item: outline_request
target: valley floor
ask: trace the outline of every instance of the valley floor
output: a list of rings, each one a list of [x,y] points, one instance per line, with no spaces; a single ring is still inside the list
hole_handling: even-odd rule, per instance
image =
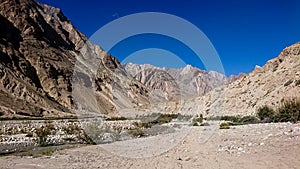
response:
[[[241,168],[282,168],[298,168],[300,164],[300,124],[284,123],[276,124],[255,124],[232,127],[226,130],[222,130],[213,127],[218,125],[195,127],[175,133],[172,135],[163,135],[119,142],[103,145],[94,145],[62,150],[56,152],[50,156],[45,156],[34,158],[30,156],[4,156],[0,157],[0,168],[30,168],[34,169],[45,168],[51,169],[80,168],[94,168],[121,169],[125,168],[136,169],[144,168],[149,169],[174,169],[210,168],[215,169],[219,168],[224,169]]]

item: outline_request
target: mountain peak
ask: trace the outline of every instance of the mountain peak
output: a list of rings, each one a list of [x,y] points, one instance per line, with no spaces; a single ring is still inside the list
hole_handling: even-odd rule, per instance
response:
[[[127,72],[128,72],[139,81],[140,81],[151,89],[159,89],[168,94],[168,96],[174,96],[174,91],[181,92],[180,94],[183,98],[187,98],[194,97],[202,95],[219,86],[228,82],[228,80],[225,75],[212,71],[208,73],[190,65],[186,65],[185,67],[176,69],[177,68],[161,68],[146,64],[139,65],[137,64],[128,63],[124,66]]]
[[[258,69],[263,68],[261,66],[257,65],[255,65],[255,69]]]
[[[194,68],[193,66],[192,68],[192,66],[188,64],[189,65],[187,65],[183,68],[181,73],[184,74],[186,74],[191,73]]]

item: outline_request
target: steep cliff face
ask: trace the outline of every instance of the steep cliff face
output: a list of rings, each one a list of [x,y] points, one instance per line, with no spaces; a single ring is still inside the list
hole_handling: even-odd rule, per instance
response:
[[[1,0],[0,4],[0,54],[1,58],[0,63],[0,111],[2,116],[50,116],[68,116],[74,114],[72,110],[74,106],[72,95],[72,86],[73,74],[79,73],[74,71],[74,65],[89,65],[86,61],[92,63],[93,58],[100,60],[99,65],[90,65],[92,66],[100,66],[95,75],[100,78],[92,79],[88,76],[93,86],[106,86],[107,90],[96,89],[97,99],[107,103],[97,102],[97,106],[102,109],[101,113],[109,114],[116,110],[116,106],[112,101],[112,97],[104,97],[101,95],[108,95],[113,92],[111,87],[115,79],[121,80],[124,84],[121,89],[126,88],[130,89],[130,94],[126,93],[121,94],[122,99],[130,102],[131,104],[126,106],[134,106],[138,104],[140,100],[146,103],[147,90],[142,84],[132,80],[128,80],[130,77],[115,58],[109,55],[98,46],[91,44],[83,34],[79,32],[63,14],[60,9],[56,8],[30,0]],[[122,76],[118,74],[115,70],[119,70],[123,72]],[[106,77],[106,80],[101,78]]]
[[[166,93],[168,99],[176,97],[180,97],[184,99],[188,99],[188,98],[201,96],[215,88],[220,86],[230,81],[225,75],[213,71],[207,72],[191,66],[190,64],[185,67],[177,69],[173,68],[159,68],[148,64],[140,65],[128,63],[124,66],[127,71],[139,81],[144,84],[148,87],[152,89],[158,89]]]
[[[227,84],[215,89],[203,96],[185,103],[185,104],[181,109],[182,112],[187,112],[191,113],[196,112],[200,112],[206,115],[246,115],[255,114],[258,108],[264,105],[270,106],[277,109],[286,100],[292,99],[300,97],[300,42],[284,49],[277,58],[275,58],[269,61],[262,67],[256,67],[256,69],[250,73],[242,76],[234,82]]]

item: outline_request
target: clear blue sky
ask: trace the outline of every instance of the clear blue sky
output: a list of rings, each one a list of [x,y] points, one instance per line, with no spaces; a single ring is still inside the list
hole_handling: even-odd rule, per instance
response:
[[[89,38],[93,33],[106,24],[117,18],[130,14],[141,12],[162,12],[172,14],[183,18],[194,24],[206,34],[218,52],[227,75],[234,74],[241,72],[248,73],[257,65],[264,65],[266,61],[277,56],[283,48],[299,41],[300,41],[300,0],[238,0],[234,1],[226,0],[107,0],[103,1],[97,0],[93,1],[87,0],[37,0],[39,1],[62,9],[63,13],[70,19],[75,26]],[[174,40],[165,37],[154,35],[144,35],[129,38],[123,41],[110,51],[115,56],[121,60],[132,52],[146,48],[160,48],[172,51],[178,55],[187,63],[200,68],[204,68],[201,63],[193,59],[193,53],[185,46]],[[139,43],[142,41],[148,43]]]

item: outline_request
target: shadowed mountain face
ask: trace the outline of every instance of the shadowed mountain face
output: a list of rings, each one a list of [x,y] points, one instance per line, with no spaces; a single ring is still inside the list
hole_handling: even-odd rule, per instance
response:
[[[37,116],[48,117],[50,116],[61,117],[71,116],[75,114],[71,109],[75,107],[72,91],[73,74],[75,74],[77,79],[81,77],[88,82],[90,82],[89,86],[96,86],[95,92],[97,103],[96,107],[104,114],[112,114],[121,106],[133,106],[147,102],[147,89],[140,83],[131,79],[116,59],[108,54],[99,47],[88,42],[86,37],[77,30],[59,9],[30,0],[0,0],[0,7],[0,98],[0,111],[2,116]],[[99,60],[98,65],[89,65],[98,67],[94,77],[88,76],[89,64],[84,62],[94,62],[90,58]],[[124,105],[119,105],[113,102],[113,88],[118,94],[116,99],[127,100],[128,104]],[[75,62],[79,65],[80,69],[74,69]],[[120,83],[115,85],[114,81],[119,81]],[[84,48],[85,53],[81,54]],[[76,76],[79,74],[83,76]]]

